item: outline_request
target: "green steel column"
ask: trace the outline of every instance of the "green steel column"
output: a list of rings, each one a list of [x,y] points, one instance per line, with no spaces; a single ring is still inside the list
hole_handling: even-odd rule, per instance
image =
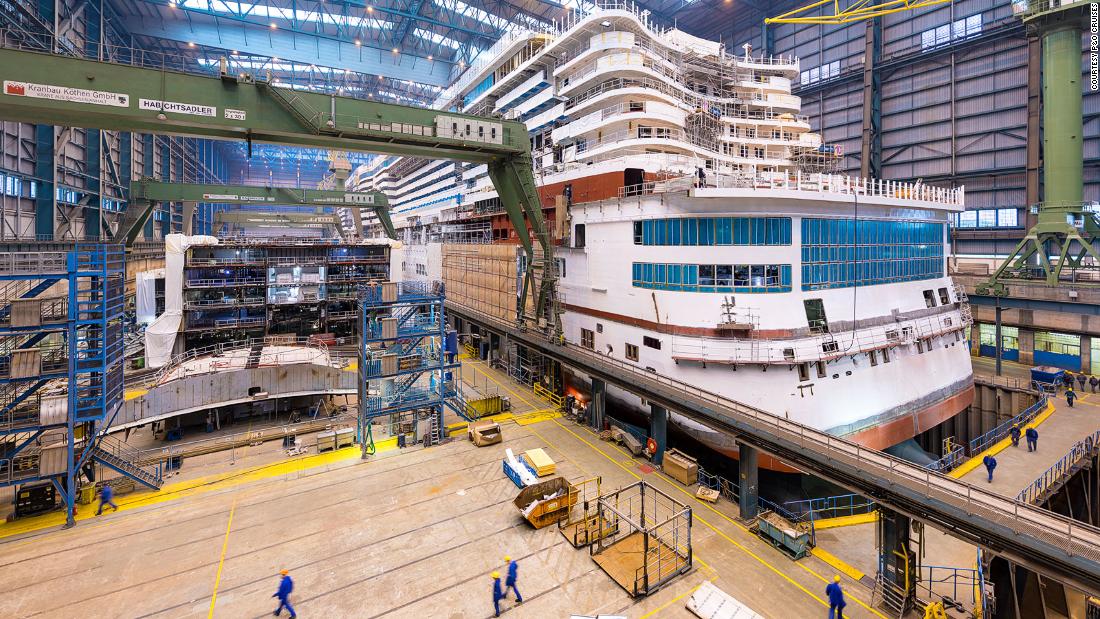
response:
[[[1042,33],[1043,59],[1043,129],[1045,202],[1052,204],[1080,204],[1083,200],[1083,103],[1081,77],[1081,30],[1073,24],[1063,24]]]

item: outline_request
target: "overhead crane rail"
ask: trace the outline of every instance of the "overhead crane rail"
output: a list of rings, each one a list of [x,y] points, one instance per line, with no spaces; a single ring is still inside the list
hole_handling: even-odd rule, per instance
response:
[[[726,433],[807,473],[814,474],[867,497],[888,508],[934,526],[955,537],[990,550],[1019,565],[1050,576],[1067,585],[1093,595],[1100,593],[1100,529],[946,476],[843,438],[797,423],[701,389],[570,344],[557,346],[513,329],[499,320],[447,303],[452,312],[500,332],[558,362],[625,389],[653,403]]]
[[[524,329],[532,327],[554,338],[561,333],[553,241],[547,230],[534,177],[527,126],[520,122],[287,89],[251,74],[204,76],[7,48],[0,50],[0,66],[6,67],[0,97],[0,120],[209,138],[367,152],[431,159],[450,159],[484,164],[528,258],[518,306],[517,325]]]
[[[844,24],[910,10],[950,3],[954,0],[890,0],[883,2],[874,2],[870,0],[856,0],[847,6],[842,8],[840,0],[820,0],[771,18],[765,18],[765,24],[808,24],[831,25]]]
[[[213,184],[160,182],[152,179],[141,179],[132,182],[130,189],[130,202],[121,225],[115,235],[114,243],[125,242],[128,247],[135,242],[146,222],[158,203],[177,202],[188,204],[208,203],[239,205],[267,205],[357,208],[371,208],[390,238],[397,238],[388,209],[388,199],[383,192],[353,192],[283,187],[262,187],[239,185],[217,185]],[[185,226],[189,218],[185,215]],[[234,220],[230,216],[226,221]]]

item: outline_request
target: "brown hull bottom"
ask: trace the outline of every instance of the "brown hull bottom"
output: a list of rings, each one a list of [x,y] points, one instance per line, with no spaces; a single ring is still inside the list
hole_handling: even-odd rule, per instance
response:
[[[936,426],[962,412],[974,402],[974,387],[972,385],[953,395],[925,408],[882,424],[851,434],[846,437],[862,445],[875,449],[882,450],[914,437]],[[760,454],[758,458],[758,466],[772,471],[790,473],[801,472],[766,454]],[[701,435],[695,436],[725,455],[734,459],[738,458],[738,448],[725,445],[713,445]]]

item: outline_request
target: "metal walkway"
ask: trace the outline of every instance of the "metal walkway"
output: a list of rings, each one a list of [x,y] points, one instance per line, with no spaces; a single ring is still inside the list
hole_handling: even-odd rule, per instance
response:
[[[956,480],[850,441],[779,417],[680,382],[569,344],[561,346],[549,343],[537,335],[521,332],[495,319],[448,303],[450,311],[503,334],[565,365],[621,387],[662,406],[731,435],[799,469],[831,481],[870,498],[888,508],[939,528],[948,534],[991,551],[1015,563],[1054,578],[1093,595],[1100,595],[1100,530],[978,486]]]

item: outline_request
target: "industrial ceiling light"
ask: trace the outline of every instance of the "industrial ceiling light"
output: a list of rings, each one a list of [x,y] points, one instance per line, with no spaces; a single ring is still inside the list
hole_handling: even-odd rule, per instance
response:
[[[355,40],[355,45],[357,46],[361,46],[361,41],[358,39]]]
[[[196,47],[195,46],[195,43],[193,42],[188,42],[188,46],[192,48]]]
[[[432,61],[434,56],[430,55],[426,57],[428,61]]]
[[[396,47],[392,49],[392,53],[397,54],[399,50]]]
[[[276,23],[272,22],[271,24],[270,22],[270,28],[274,30],[275,29],[277,29],[277,27]]]
[[[366,10],[367,10],[368,13],[373,13],[374,10],[372,6],[368,6]]]
[[[612,23],[607,20],[603,20],[600,25],[605,28],[610,28]]]

